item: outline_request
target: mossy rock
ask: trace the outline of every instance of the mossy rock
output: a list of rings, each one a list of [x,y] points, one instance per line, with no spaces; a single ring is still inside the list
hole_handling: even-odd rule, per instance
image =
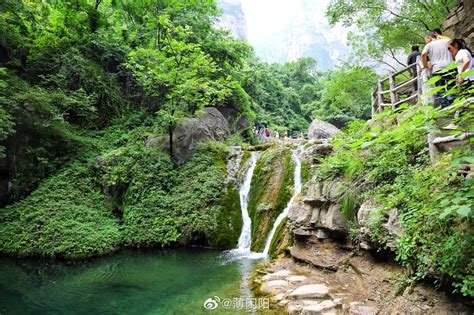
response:
[[[225,249],[235,248],[238,242],[242,227],[243,222],[241,214],[240,200],[239,191],[235,184],[230,183],[228,187],[224,190],[223,195],[220,201],[221,210],[217,218],[217,228],[214,237],[208,240],[211,246],[218,248]]]
[[[252,251],[261,252],[264,248],[266,239],[277,217],[286,207],[293,193],[293,180],[294,167],[291,162],[292,150],[287,147],[275,147],[264,152],[257,162],[252,181],[248,210],[249,214],[252,219]]]
[[[270,245],[269,256],[273,259],[284,253],[286,249],[290,246],[292,241],[289,232],[288,234],[287,226],[288,218],[285,218],[280,224],[277,229],[273,238]]]

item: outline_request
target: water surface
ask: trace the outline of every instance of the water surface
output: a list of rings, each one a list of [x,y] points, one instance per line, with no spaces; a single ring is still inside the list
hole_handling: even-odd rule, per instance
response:
[[[212,314],[221,314],[222,308],[211,311],[204,309],[204,301],[211,297],[229,298],[250,297],[250,292],[246,279],[258,262],[246,259],[238,260],[229,260],[219,251],[198,249],[183,249],[181,250],[125,250],[110,256],[79,262],[63,262],[44,260],[0,258],[0,314]]]

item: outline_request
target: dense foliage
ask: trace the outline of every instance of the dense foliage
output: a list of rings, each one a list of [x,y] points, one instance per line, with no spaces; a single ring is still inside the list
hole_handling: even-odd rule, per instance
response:
[[[301,132],[305,132],[313,118],[320,118],[341,127],[346,125],[350,121],[356,119],[368,119],[370,115],[370,91],[376,80],[374,72],[366,67],[345,65],[337,70],[324,72],[317,72],[317,65],[312,58],[301,58],[294,62],[287,63],[282,65],[262,63],[257,60],[252,60],[245,69],[246,76],[244,87],[252,99],[253,103],[252,107],[255,111],[257,120],[281,131],[287,131],[296,136]]]
[[[187,164],[175,168],[168,154],[155,148],[146,148],[143,144],[144,138],[150,132],[149,128],[140,127],[126,133],[112,128],[94,144],[104,153],[98,157],[92,152],[80,160],[72,162],[56,175],[45,181],[28,197],[0,211],[0,252],[12,254],[75,257],[91,256],[110,252],[122,246],[163,246],[180,243],[231,247],[235,246],[240,228],[240,208],[232,208],[222,203],[223,197],[233,192],[224,190],[222,184],[225,180],[227,148],[219,144],[203,144]]]
[[[397,260],[404,265],[412,267],[414,280],[422,279],[428,276],[444,281],[454,281],[455,289],[466,295],[473,295],[473,261],[474,254],[472,244],[474,237],[472,226],[474,195],[474,180],[458,174],[460,162],[473,162],[474,156],[469,146],[454,155],[448,155],[435,164],[431,164],[425,139],[428,132],[427,126],[435,126],[434,120],[441,114],[430,107],[407,108],[403,113],[384,114],[371,124],[355,123],[344,133],[334,140],[335,153],[325,160],[318,172],[319,179],[343,177],[347,185],[346,200],[350,199],[355,206],[368,199],[381,206],[383,210],[372,219],[370,240],[382,247],[392,241],[396,241]],[[388,219],[387,213],[394,210],[398,211],[403,233],[399,235],[390,235],[382,226]],[[473,124],[471,116],[468,126]]]
[[[241,97],[234,97],[242,92],[236,73],[251,50],[248,44],[230,38],[226,32],[213,29],[212,24],[218,12],[214,1],[170,1],[154,0],[132,1],[88,1],[84,0],[58,1],[6,1],[0,3],[0,85],[5,88],[0,89],[0,142],[0,155],[4,156],[7,147],[13,191],[12,200],[18,200],[33,190],[41,181],[81,152],[88,139],[86,131],[101,129],[134,112],[143,111],[153,118],[158,132],[165,132],[182,117],[192,115],[201,108],[221,102],[230,104],[244,113],[249,101]],[[166,67],[156,67],[165,61]]]

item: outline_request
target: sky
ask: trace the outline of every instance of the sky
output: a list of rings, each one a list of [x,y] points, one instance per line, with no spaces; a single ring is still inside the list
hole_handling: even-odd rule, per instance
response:
[[[289,25],[293,18],[297,15],[298,6],[296,3],[299,1],[289,0],[241,0],[243,10],[246,16],[247,22],[248,41],[254,42],[260,39],[270,36]],[[318,19],[325,19],[324,14],[326,8],[328,4],[329,0],[313,0],[318,2],[317,10],[311,13]]]

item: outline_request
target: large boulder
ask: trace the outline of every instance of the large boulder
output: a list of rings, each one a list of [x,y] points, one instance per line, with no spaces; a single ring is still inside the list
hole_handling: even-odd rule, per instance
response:
[[[173,142],[175,157],[177,163],[182,164],[188,160],[197,147],[199,143],[209,141],[225,141],[230,135],[230,129],[227,121],[220,111],[212,107],[204,109],[203,113],[194,118],[185,118],[174,128]],[[167,137],[150,137],[147,141],[146,145],[149,147],[152,146],[160,146],[169,149],[169,145]]]
[[[220,104],[216,106],[217,110],[224,116],[228,123],[232,133],[240,132],[248,128],[249,124],[248,118],[235,108],[229,105],[224,104]]]
[[[308,139],[326,139],[332,137],[332,136],[340,131],[338,128],[331,124],[317,119],[314,119],[310,125],[309,127],[308,134]]]
[[[296,242],[307,242],[314,238],[321,239],[331,238],[336,239],[344,239],[348,232],[349,228],[349,223],[344,217],[341,210],[340,198],[345,186],[341,181],[323,181],[307,185],[300,197],[298,202],[294,203],[289,211],[288,217],[292,231]]]

